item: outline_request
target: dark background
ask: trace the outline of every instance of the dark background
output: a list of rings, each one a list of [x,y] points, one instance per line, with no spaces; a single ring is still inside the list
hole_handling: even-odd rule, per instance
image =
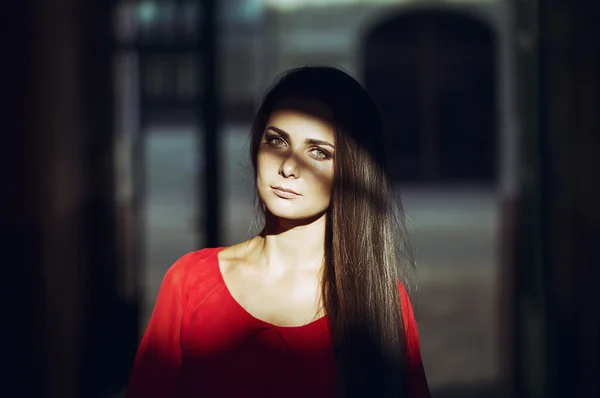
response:
[[[404,199],[415,243],[420,288],[413,296],[420,328],[424,361],[434,397],[600,397],[600,305],[598,283],[600,212],[597,204],[599,63],[598,3],[555,0],[479,1],[449,5],[443,2],[315,4],[287,8],[275,1],[162,1],[22,0],[3,8],[3,150],[2,241],[5,255],[3,340],[7,395],[29,397],[108,397],[122,394],[134,354],[164,270],[188,250],[231,243],[247,236],[252,228],[252,183],[247,168],[247,129],[260,94],[279,71],[308,62],[327,62],[345,67],[368,87],[381,109],[386,124],[392,177]]]

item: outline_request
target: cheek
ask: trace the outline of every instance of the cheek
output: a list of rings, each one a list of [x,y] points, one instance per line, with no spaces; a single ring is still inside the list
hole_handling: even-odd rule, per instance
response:
[[[274,164],[283,161],[284,155],[281,151],[273,148],[266,147],[262,147],[259,151],[257,155],[257,165],[266,163],[272,166]]]
[[[326,195],[330,195],[333,183],[334,176],[333,169],[330,164],[315,168],[313,175],[315,187],[321,192]]]
[[[280,160],[278,155],[270,151],[262,150],[257,154],[256,171],[256,187],[260,193],[261,189],[263,189],[265,184],[273,183],[273,181],[277,176],[280,165]]]
[[[273,156],[269,152],[261,150],[258,154],[257,157],[257,175],[259,176],[268,172],[272,167],[274,162],[273,161]]]

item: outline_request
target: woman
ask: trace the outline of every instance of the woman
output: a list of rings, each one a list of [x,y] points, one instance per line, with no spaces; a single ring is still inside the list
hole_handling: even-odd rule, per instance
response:
[[[266,219],[262,233],[247,241],[230,247],[205,249],[183,256],[166,272],[150,321],[139,348],[130,379],[127,397],[335,397],[429,397],[429,393],[420,355],[418,335],[411,305],[399,275],[405,276],[411,265],[406,256],[403,230],[395,220],[388,181],[385,174],[383,128],[377,110],[366,91],[346,73],[330,67],[304,67],[287,72],[267,94],[251,129],[251,155],[259,201]]]

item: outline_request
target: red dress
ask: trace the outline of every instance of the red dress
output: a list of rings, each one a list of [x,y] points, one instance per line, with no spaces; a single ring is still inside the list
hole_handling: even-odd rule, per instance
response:
[[[163,280],[152,315],[137,352],[127,391],[127,398],[232,397],[336,397],[336,371],[331,334],[325,317],[300,327],[285,327],[275,326],[252,316],[231,296],[220,271],[217,254],[222,248],[211,248],[189,253],[178,260],[167,272]],[[405,290],[400,288],[406,334],[407,350],[412,388],[411,398],[430,397],[420,354],[418,333],[411,305]]]

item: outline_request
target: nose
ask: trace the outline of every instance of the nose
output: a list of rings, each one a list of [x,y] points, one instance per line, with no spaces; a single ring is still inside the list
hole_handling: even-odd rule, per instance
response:
[[[298,163],[293,154],[288,155],[282,162],[280,167],[279,174],[286,178],[299,178],[299,170]]]

